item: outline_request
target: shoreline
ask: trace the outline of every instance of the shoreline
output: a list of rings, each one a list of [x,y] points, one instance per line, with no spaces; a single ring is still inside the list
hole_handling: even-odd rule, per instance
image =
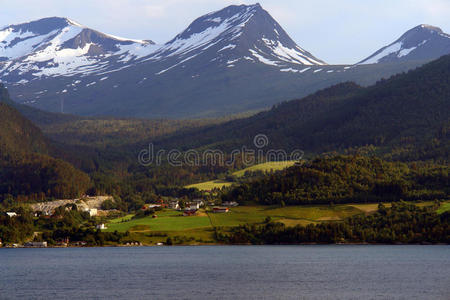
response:
[[[130,248],[153,247],[187,247],[185,246],[193,247],[216,246],[218,247],[223,246],[245,246],[249,247],[268,246],[437,246],[441,246],[450,245],[450,243],[431,243],[426,242],[422,243],[310,243],[276,244],[263,244],[259,245],[247,244],[220,244],[216,243],[212,244],[190,244],[168,245],[125,245],[115,245],[93,246],[58,246],[36,247],[19,246],[15,247],[0,247],[0,249],[55,249],[78,248]]]

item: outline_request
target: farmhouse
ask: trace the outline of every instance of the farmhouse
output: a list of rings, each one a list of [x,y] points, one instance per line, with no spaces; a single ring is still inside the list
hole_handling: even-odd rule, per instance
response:
[[[198,210],[200,208],[200,204],[195,202],[189,202],[191,203],[187,203],[187,209],[194,210]]]
[[[179,201],[177,200],[171,200],[168,205],[169,208],[172,209],[176,209],[176,210],[180,208],[179,203]]]
[[[195,203],[199,205],[199,207],[204,206],[205,203],[204,203],[203,199],[197,198],[198,199],[194,199],[193,198],[192,203]]]
[[[103,223],[98,225],[97,224],[96,229],[98,229],[103,230],[108,228],[104,225],[106,224],[104,224]]]
[[[227,213],[229,212],[229,208],[227,207],[214,207],[213,210],[214,213]]]

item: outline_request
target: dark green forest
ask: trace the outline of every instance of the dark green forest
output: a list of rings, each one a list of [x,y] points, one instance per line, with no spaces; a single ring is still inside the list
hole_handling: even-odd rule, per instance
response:
[[[44,200],[48,198],[73,198],[84,194],[91,184],[88,175],[77,169],[68,163],[50,156],[53,147],[50,142],[35,125],[21,115],[16,109],[5,103],[0,103],[0,194],[4,198],[12,196],[20,201],[35,200]],[[6,89],[0,87],[2,97],[8,98]]]
[[[423,243],[450,243],[450,216],[448,212],[438,215],[432,207],[419,208],[413,205],[402,203],[397,204],[393,203],[392,208],[386,208],[380,203],[378,212],[368,216],[362,215],[349,218],[342,222],[331,222],[305,226],[286,227],[283,223],[279,223],[268,220],[263,224],[238,226],[228,233],[217,230],[216,235],[218,240],[230,244],[286,244],[319,243],[327,244],[332,243],[412,243],[416,244]]]
[[[376,157],[356,156],[344,156],[320,157],[300,166],[294,166],[285,170],[240,185],[222,196],[222,201],[237,201],[243,204],[260,204],[271,205],[275,204],[292,205],[342,203],[370,203],[388,201],[413,200],[423,200],[446,199],[450,194],[450,187],[449,166],[420,163],[409,164],[398,162],[389,162]]]

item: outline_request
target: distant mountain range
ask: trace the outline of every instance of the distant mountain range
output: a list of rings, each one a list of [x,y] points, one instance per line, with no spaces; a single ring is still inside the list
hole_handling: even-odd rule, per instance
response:
[[[437,28],[421,25],[409,31],[397,41],[356,65],[335,66],[327,64],[296,44],[276,21],[258,4],[252,5],[231,6],[196,19],[187,29],[165,44],[157,46],[153,41],[121,38],[95,31],[66,18],[48,18],[23,24],[7,26],[0,31],[0,80],[7,84],[13,99],[18,102],[53,112],[65,112],[89,116],[106,115],[126,117],[181,118],[215,116],[264,109],[278,102],[307,95],[320,89],[340,82],[353,81],[363,85],[369,85],[380,79],[416,67],[450,52],[450,38]]]

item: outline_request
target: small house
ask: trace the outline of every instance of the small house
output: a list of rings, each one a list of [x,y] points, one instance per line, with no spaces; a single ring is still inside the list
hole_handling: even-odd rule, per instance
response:
[[[11,218],[14,217],[18,216],[17,215],[17,213],[13,212],[6,212],[6,215]]]
[[[195,202],[191,202],[187,204],[187,208],[193,210],[198,210],[200,208],[200,204]]]
[[[108,228],[104,225],[106,224],[104,224],[103,223],[98,225],[97,224],[96,229],[98,229],[103,230]]]
[[[172,209],[178,210],[180,208],[179,203],[179,201],[177,200],[173,200],[169,202],[168,206],[171,210]]]
[[[201,207],[204,206],[204,202],[203,199],[197,198],[198,199],[193,199],[192,202],[197,204]]]

